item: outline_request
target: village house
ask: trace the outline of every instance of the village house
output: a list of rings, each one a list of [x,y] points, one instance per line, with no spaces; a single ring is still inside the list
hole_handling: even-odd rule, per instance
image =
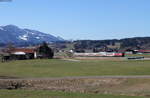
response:
[[[35,48],[14,48],[16,49],[12,49],[10,52],[11,55],[13,59],[20,59],[18,60],[23,59],[36,59],[37,57],[37,49]]]
[[[30,59],[34,59],[38,58],[42,59],[46,58],[44,59],[49,59],[53,58],[54,54],[53,50],[45,43],[42,44],[42,45],[30,48],[13,48],[15,47],[11,48],[5,48],[1,50],[1,54],[0,54],[2,58],[2,61],[13,60],[21,60]]]

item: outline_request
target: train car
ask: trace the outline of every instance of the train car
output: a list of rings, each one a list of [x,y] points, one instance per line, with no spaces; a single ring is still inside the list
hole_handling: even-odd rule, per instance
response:
[[[108,52],[99,52],[97,53],[74,53],[74,56],[77,57],[124,57],[124,53]]]

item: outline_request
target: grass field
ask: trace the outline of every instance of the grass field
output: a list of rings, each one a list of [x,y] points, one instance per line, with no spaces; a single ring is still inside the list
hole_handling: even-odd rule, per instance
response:
[[[29,60],[17,61],[13,61],[2,63],[0,63],[0,76],[7,76],[26,77],[56,77],[75,76],[92,76],[111,75],[150,75],[150,61],[109,61],[95,60],[91,60],[73,61],[68,61],[56,59],[50,59],[48,60]]]
[[[147,98],[145,97],[141,97],[137,96],[139,97],[133,96],[128,96],[112,95],[96,94],[89,94],[73,93],[57,92],[43,91],[39,91],[23,90],[12,90],[14,91],[10,90],[12,91],[8,90],[0,90],[0,98]]]
[[[150,54],[129,54],[125,56],[127,57],[131,57],[142,56],[146,58],[150,58]]]
[[[146,60],[128,60],[120,61],[100,60],[71,60],[51,59],[40,60],[36,59],[38,60],[32,60],[12,61],[6,62],[4,63],[0,62],[0,76],[5,76],[12,77],[10,76],[17,77],[57,77],[76,76],[92,76],[113,75],[150,75],[150,61]],[[103,90],[109,91],[109,89],[112,93],[110,94],[116,94],[118,95],[114,95],[94,94],[87,94],[63,92],[54,92],[46,90],[41,91],[37,90],[0,90],[0,98],[147,98],[143,96],[143,97],[137,96],[139,97],[127,96],[123,96],[119,95],[121,91],[125,94],[127,95],[131,95],[135,93],[142,95],[142,94],[146,95],[148,94],[149,96],[149,79],[130,79],[126,80],[122,80],[126,82],[120,82],[123,83],[118,85],[120,86],[112,86],[112,84],[108,85],[105,88],[105,84],[102,89],[101,86],[103,85],[97,86],[90,86],[92,87],[88,89],[95,90],[100,90],[103,94]],[[90,80],[93,81],[97,81],[95,80]],[[143,87],[142,89],[140,88]]]

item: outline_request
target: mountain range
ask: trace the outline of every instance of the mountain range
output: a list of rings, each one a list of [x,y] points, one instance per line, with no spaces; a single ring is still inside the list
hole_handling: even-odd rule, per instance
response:
[[[4,26],[0,26],[0,46],[4,46],[8,44],[8,43],[12,43],[19,46],[25,46],[37,44],[42,43],[44,41],[49,43],[58,42],[65,42],[65,40],[64,39],[60,37],[56,37],[50,34],[45,33],[35,30],[27,29],[23,29],[18,27],[14,25],[8,25]],[[121,49],[150,49],[150,37],[136,37],[132,38],[128,38],[117,40],[119,39],[105,40],[78,40],[73,42],[72,44],[75,45],[76,48],[83,49],[90,49],[103,47],[110,46],[108,47],[113,46],[113,47],[119,43]],[[68,42],[67,40],[66,42]]]
[[[11,42],[12,43],[16,43],[14,44],[19,43],[40,43],[44,41],[46,42],[50,42],[48,43],[53,42],[64,41],[64,39],[60,37],[56,37],[50,34],[45,33],[35,30],[27,29],[23,29],[18,27],[14,25],[8,25],[4,26],[0,26],[0,43],[6,44]]]

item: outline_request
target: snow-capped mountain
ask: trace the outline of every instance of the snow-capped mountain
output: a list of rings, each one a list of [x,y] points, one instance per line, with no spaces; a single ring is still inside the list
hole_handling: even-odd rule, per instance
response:
[[[30,43],[39,43],[44,41],[49,42],[64,41],[62,38],[53,36],[54,35],[47,34],[39,31],[27,29],[22,29],[14,25],[8,25],[6,26],[0,26],[0,43],[10,43],[8,42],[17,43],[23,43],[21,42]]]

